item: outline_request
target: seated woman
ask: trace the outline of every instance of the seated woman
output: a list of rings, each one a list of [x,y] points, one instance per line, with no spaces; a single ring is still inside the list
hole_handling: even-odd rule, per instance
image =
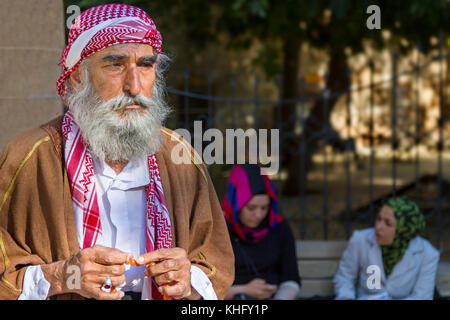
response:
[[[267,175],[261,175],[261,168],[256,165],[247,164],[234,166],[229,177],[227,192],[223,201],[222,206],[228,227],[235,256],[235,280],[225,299],[270,299],[291,300],[297,298],[300,290],[300,278],[298,270],[295,248],[295,240],[287,221],[277,213],[278,209],[278,202],[273,184]]]
[[[435,280],[440,254],[429,242],[418,235],[425,229],[425,219],[416,203],[403,197],[396,197],[388,200],[378,213],[375,223],[375,227],[359,231],[355,231],[349,242],[348,246],[343,254],[337,271],[334,278],[335,291],[336,299],[405,299],[424,300],[433,299],[434,293]]]

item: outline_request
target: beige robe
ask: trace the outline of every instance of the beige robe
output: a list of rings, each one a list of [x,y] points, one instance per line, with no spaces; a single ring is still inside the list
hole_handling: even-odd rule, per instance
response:
[[[64,141],[61,132],[61,116],[47,124],[18,135],[11,140],[0,155],[0,299],[17,299],[21,293],[23,278],[27,266],[51,263],[68,258],[80,250],[77,238],[77,234],[68,178],[63,152]],[[234,279],[234,257],[226,225],[218,198],[207,170],[203,163],[175,164],[171,159],[172,148],[181,146],[193,161],[198,156],[188,143],[168,129],[162,127],[163,146],[156,155],[160,171],[165,198],[172,223],[173,246],[184,248],[192,264],[202,269],[209,278],[219,299],[223,299]],[[76,294],[64,294],[53,298],[60,299],[78,299],[83,298]]]

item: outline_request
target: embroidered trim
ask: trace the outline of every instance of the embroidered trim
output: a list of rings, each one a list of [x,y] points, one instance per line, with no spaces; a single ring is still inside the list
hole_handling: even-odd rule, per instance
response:
[[[192,162],[199,170],[203,176],[207,185],[208,185],[208,181],[205,173],[202,167],[199,165],[198,164],[194,158],[190,149],[188,145],[186,145],[186,143],[178,137],[167,131],[163,128],[161,128],[161,131],[167,135],[173,138],[183,145],[187,150],[189,153],[190,151],[190,157]],[[200,162],[202,162],[201,160],[200,158]]]
[[[10,263],[9,258],[6,252],[6,249],[4,245],[3,238],[1,231],[0,232],[0,247],[3,257],[5,265],[5,269],[7,269],[8,268]]]
[[[216,272],[216,267],[214,266],[212,266],[211,271],[207,276],[209,278],[211,278]]]
[[[206,259],[204,255],[200,252],[199,251],[198,255],[200,259],[200,260],[205,261],[206,261]]]
[[[17,292],[21,293],[22,291],[22,290],[17,288],[11,283],[3,277],[2,276],[1,281],[2,281],[8,285],[9,287]]]
[[[211,272],[208,274],[207,275],[208,278],[212,277],[216,272],[216,268],[215,266],[211,266]],[[206,262],[206,257],[202,254],[204,253],[199,252],[198,255],[201,261],[202,261],[208,264],[208,265],[210,264]]]
[[[10,184],[3,198],[3,200],[0,206],[0,211],[1,211],[15,184],[16,178],[17,180],[18,175],[25,164],[37,148],[44,142],[50,141],[50,137],[48,136],[44,138],[35,143],[33,147],[21,163],[16,171]]]

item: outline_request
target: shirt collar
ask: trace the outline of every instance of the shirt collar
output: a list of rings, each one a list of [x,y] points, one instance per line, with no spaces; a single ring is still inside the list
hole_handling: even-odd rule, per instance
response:
[[[104,177],[111,180],[114,180],[115,187],[125,190],[128,189],[140,187],[148,185],[150,181],[148,165],[147,156],[143,156],[129,161],[127,164],[119,174],[116,174],[114,170],[105,162],[93,156],[94,166],[99,169],[94,171],[95,173]]]

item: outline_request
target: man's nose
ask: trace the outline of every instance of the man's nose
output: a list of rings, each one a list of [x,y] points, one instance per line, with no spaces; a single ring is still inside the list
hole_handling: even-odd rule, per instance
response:
[[[127,93],[132,96],[135,96],[141,93],[141,86],[138,71],[136,66],[131,66],[128,70],[125,77],[124,81],[123,90],[126,94]]]

